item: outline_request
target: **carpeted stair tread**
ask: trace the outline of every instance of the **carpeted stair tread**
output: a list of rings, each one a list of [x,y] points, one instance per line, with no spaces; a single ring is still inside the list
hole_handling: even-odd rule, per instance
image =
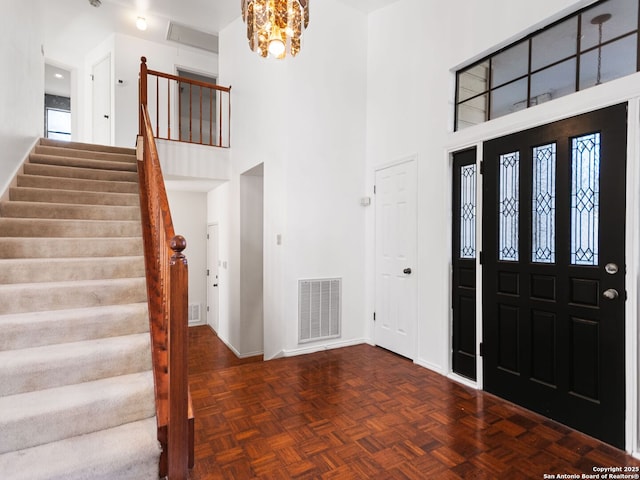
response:
[[[37,145],[35,148],[35,154],[43,155],[56,156],[68,158],[79,158],[115,162],[131,163],[135,164],[137,160],[136,159],[135,151],[128,153],[109,152],[92,150],[78,149],[73,148],[43,145]]]
[[[50,258],[123,256],[133,256],[140,255],[142,251],[142,241],[140,237],[77,237],[73,238],[55,237],[0,237],[0,258]]]
[[[125,171],[116,171],[103,169],[72,167],[66,166],[50,165],[31,163],[24,163],[23,170],[24,174],[56,177],[92,180],[135,182],[137,181],[137,173]]]
[[[107,220],[139,220],[140,216],[140,210],[138,206],[87,205],[58,203],[28,202],[20,201],[2,201],[0,204],[0,216],[9,218],[60,219]]]
[[[157,428],[146,284],[135,150],[41,139],[0,204],[0,478],[15,480],[124,480],[158,479],[160,450]]]
[[[159,475],[158,460],[160,448],[157,438],[157,425],[154,417],[110,429],[71,438],[31,448],[0,455],[0,470],[5,478],[14,480],[157,480]]]
[[[132,193],[119,193],[83,191],[46,188],[12,187],[10,190],[10,201],[36,202],[74,204],[128,206],[139,206],[139,195]]]
[[[144,256],[122,256],[120,257],[99,257],[53,258],[43,262],[41,258],[29,259],[18,258],[14,259],[0,259],[0,284],[33,283],[63,281],[71,281],[122,278],[141,277],[145,275]]]
[[[3,434],[0,438],[0,454],[32,447],[72,437],[115,427],[127,423],[155,416],[155,408],[152,400],[154,387],[152,371],[148,371],[110,377],[92,381],[0,397],[0,430]]]
[[[71,142],[49,139],[45,138],[41,138],[39,144],[41,146],[51,146],[55,147],[82,150],[89,152],[102,152],[115,153],[129,155],[135,155],[136,151],[135,148],[119,147],[77,142]]]
[[[147,333],[137,334],[21,349],[0,352],[0,397],[96,380],[109,377],[141,372],[151,369],[150,338]]]
[[[137,172],[137,163],[118,161],[98,160],[86,158],[72,157],[65,157],[57,155],[48,155],[32,153],[29,158],[30,164],[53,165],[88,169],[107,170],[133,172]]]
[[[146,301],[146,278],[134,278],[92,280],[0,285],[0,315],[18,313],[100,306],[105,305],[137,303]]]
[[[17,187],[24,187],[69,190],[85,192],[125,193],[138,195],[138,184],[130,181],[112,181],[96,180],[77,178],[70,178],[42,175],[29,174],[27,175],[19,174],[17,177]]]
[[[0,351],[30,348],[61,343],[68,343],[103,338],[107,338],[149,332],[148,310],[146,301],[138,303],[37,312],[26,312],[14,314],[0,315]]]
[[[7,237],[104,237],[139,237],[141,233],[140,221],[73,220],[40,219],[36,220],[20,218],[0,218],[0,232]]]

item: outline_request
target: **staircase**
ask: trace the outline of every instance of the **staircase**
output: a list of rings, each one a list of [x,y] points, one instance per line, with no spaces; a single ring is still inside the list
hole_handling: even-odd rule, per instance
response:
[[[9,192],[9,200],[0,202],[0,478],[14,480],[73,479],[157,479],[160,450],[157,434],[142,245],[135,150],[51,141],[42,139]]]

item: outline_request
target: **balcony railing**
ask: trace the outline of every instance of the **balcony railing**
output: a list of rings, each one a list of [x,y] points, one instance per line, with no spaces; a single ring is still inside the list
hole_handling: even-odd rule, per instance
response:
[[[140,71],[140,102],[147,107],[155,138],[159,139],[228,148],[230,144],[230,124],[231,108],[230,99],[231,87],[226,87],[148,69],[145,57],[141,57]]]

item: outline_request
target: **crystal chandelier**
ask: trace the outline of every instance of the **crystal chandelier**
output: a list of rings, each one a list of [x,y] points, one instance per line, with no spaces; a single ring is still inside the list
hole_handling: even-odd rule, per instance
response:
[[[251,50],[256,52],[263,57],[270,55],[279,59],[285,58],[288,50],[290,55],[296,56],[300,50],[302,31],[307,28],[309,21],[309,0],[241,0],[243,19],[247,26],[247,36]]]

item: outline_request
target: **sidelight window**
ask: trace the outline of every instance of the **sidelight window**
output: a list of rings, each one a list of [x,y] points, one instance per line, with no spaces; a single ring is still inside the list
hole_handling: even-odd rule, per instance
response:
[[[461,184],[460,189],[460,258],[474,259],[476,256],[476,164],[462,166],[460,170],[460,180]]]

